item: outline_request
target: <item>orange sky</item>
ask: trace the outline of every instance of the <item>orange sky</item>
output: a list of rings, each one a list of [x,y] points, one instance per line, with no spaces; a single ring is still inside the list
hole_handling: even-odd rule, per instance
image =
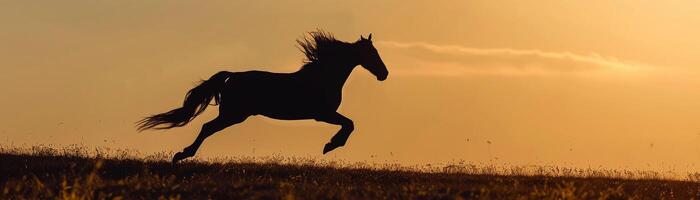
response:
[[[289,73],[299,68],[303,57],[295,47],[295,40],[305,32],[319,28],[332,32],[341,40],[354,41],[362,34],[373,33],[375,44],[392,74],[386,82],[379,82],[367,71],[357,68],[346,85],[340,111],[355,121],[356,129],[347,146],[322,157],[333,159],[398,162],[407,164],[443,162],[457,160],[519,164],[550,164],[589,167],[700,170],[700,85],[700,3],[693,1],[513,1],[489,1],[312,1],[210,2],[205,5],[195,1],[65,1],[47,2],[19,1],[0,3],[0,45],[1,114],[0,144],[45,144],[64,145],[77,143],[136,149],[142,152],[178,151],[192,142],[201,124],[216,115],[216,109],[210,109],[187,127],[163,131],[136,132],[133,123],[144,116],[178,107],[188,89],[219,70],[240,71],[255,69]],[[209,138],[199,152],[201,156],[271,155],[320,156],[323,145],[339,127],[311,121],[279,121],[258,117],[252,117]]]

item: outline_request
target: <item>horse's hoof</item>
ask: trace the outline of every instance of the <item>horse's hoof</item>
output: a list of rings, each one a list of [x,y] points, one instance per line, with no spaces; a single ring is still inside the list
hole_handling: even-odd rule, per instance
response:
[[[173,164],[175,164],[180,161],[184,159],[186,157],[183,154],[183,152],[178,152],[173,156],[172,163]]]
[[[325,144],[323,151],[323,154],[325,154],[341,146],[339,145],[338,145],[328,142],[330,143]]]

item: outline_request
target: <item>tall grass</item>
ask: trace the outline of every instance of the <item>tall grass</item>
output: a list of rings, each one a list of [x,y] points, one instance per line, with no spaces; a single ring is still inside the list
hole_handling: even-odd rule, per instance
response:
[[[690,176],[684,180],[672,180],[657,172],[639,171],[578,169],[553,166],[507,166],[481,165],[465,162],[426,166],[404,166],[396,164],[384,164],[322,160],[304,157],[287,157],[283,156],[222,158],[207,160],[191,160],[173,166],[168,161],[172,153],[165,152],[154,154],[142,155],[135,151],[105,148],[89,148],[75,145],[62,148],[39,146],[24,148],[0,146],[0,199],[199,199],[204,198],[227,199],[379,199],[383,198],[398,199],[493,199],[512,198],[533,199],[647,198],[676,198],[687,199],[700,197],[700,185],[696,181],[697,177]]]

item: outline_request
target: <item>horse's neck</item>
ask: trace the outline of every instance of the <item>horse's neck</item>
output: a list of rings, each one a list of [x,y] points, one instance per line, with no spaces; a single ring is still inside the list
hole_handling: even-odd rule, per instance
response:
[[[348,78],[350,74],[356,65],[348,63],[329,63],[327,64],[322,64],[325,66],[314,66],[317,68],[311,69],[301,70],[300,72],[307,76],[308,80],[311,81],[318,82],[315,84],[324,84],[324,86],[328,86],[330,88],[336,88],[341,89]]]

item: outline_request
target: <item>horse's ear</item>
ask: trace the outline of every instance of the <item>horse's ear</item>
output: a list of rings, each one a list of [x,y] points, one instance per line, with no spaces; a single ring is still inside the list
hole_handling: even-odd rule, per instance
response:
[[[372,37],[372,33],[370,33],[367,39],[371,41]]]
[[[360,40],[366,40],[361,34],[360,36]]]

